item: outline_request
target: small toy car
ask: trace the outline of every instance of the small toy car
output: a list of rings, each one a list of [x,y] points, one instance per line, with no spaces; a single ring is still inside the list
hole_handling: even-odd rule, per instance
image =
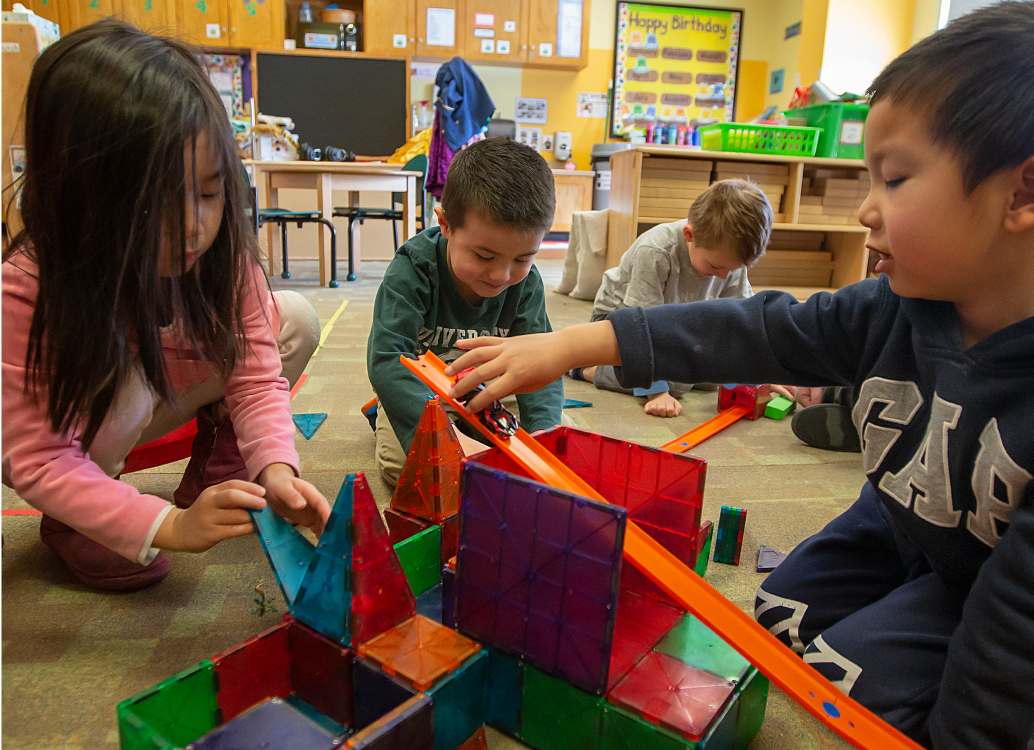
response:
[[[519,428],[519,422],[518,417],[502,406],[499,401],[494,401],[477,415],[480,422],[496,434],[503,437],[513,436]],[[457,399],[460,403],[467,404],[479,393],[485,389],[485,384],[480,384]],[[466,370],[456,377],[457,382],[471,370]]]

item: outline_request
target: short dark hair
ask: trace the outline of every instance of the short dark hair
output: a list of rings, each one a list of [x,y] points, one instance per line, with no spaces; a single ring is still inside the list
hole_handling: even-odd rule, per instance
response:
[[[442,197],[442,208],[450,226],[463,227],[469,213],[476,213],[489,222],[531,232],[547,232],[552,224],[555,211],[555,191],[552,171],[539,153],[506,137],[493,137],[473,144],[457,154],[450,165]]]
[[[971,193],[979,184],[1003,168],[1018,165],[1034,154],[1034,12],[1034,2],[1004,2],[974,11],[921,41],[893,60],[876,78],[867,91],[873,105],[884,99],[918,108],[928,117],[933,141],[953,151],[961,166],[965,190]]]

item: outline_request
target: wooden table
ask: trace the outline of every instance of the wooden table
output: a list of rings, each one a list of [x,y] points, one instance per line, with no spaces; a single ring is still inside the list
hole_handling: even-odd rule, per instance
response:
[[[588,211],[592,209],[592,199],[595,171],[575,171],[563,169],[553,169],[556,199],[556,210],[553,224],[549,231],[554,232],[569,232],[571,228],[572,214],[577,211]]]
[[[343,162],[265,161],[245,160],[245,165],[253,168],[255,183],[259,190],[259,208],[279,208],[278,189],[307,189],[317,191],[317,209],[326,220],[332,220],[333,208],[332,192],[336,190],[348,192],[348,206],[359,206],[359,191],[379,191],[404,193],[402,228],[400,242],[404,242],[416,233],[416,204],[417,182],[422,173],[415,171],[403,171],[399,165],[376,162]],[[330,278],[330,244],[329,229],[318,226],[319,271],[319,284],[326,286]],[[280,235],[270,223],[268,230],[269,274],[279,274],[279,261],[282,253]],[[339,242],[338,253],[347,247],[347,237],[342,237]],[[359,267],[359,243],[355,247],[355,267]]]

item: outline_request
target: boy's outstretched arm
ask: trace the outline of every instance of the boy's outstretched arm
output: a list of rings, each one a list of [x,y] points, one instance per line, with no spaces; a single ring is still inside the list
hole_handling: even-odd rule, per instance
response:
[[[456,384],[450,393],[454,397],[465,393],[478,385],[494,378],[498,378],[467,404],[468,411],[476,412],[487,407],[493,401],[514,393],[525,393],[538,390],[552,383],[573,367],[608,364],[621,365],[617,341],[612,325],[606,320],[593,323],[574,326],[553,333],[529,334],[507,338],[485,337],[457,342],[460,347],[472,350],[451,364],[446,370],[446,374],[452,376],[472,366],[480,365]]]

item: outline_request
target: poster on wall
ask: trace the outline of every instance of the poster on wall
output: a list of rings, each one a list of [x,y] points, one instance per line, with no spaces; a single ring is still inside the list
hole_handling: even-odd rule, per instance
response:
[[[743,11],[689,6],[618,2],[614,62],[614,95],[611,110],[610,136],[619,136],[627,126],[646,128],[648,124],[693,126],[733,120],[738,69],[739,47],[743,21]]]

